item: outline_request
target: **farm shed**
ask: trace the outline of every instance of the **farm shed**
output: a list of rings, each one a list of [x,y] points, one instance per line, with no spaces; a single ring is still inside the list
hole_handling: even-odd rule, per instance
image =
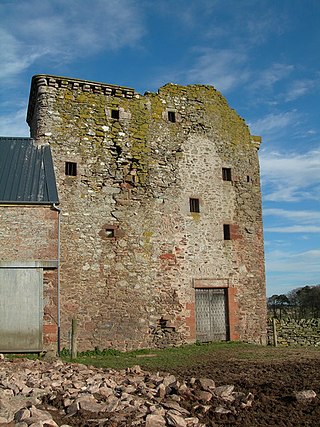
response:
[[[45,348],[56,347],[58,328],[58,211],[56,206],[58,198],[50,148],[49,144],[39,145],[29,138],[10,138],[0,137],[0,218],[1,222],[0,235],[0,352],[18,352],[41,351]]]

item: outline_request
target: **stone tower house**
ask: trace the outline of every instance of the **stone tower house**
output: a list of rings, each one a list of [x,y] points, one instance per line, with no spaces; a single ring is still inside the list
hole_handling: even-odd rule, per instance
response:
[[[47,75],[33,76],[27,120],[36,144],[50,144],[57,182],[60,204],[60,283],[61,345],[68,346],[71,318],[78,318],[78,349],[111,348],[127,349],[180,344],[185,342],[220,340],[241,340],[253,342],[265,342],[266,315],[264,257],[258,151],[261,139],[251,135],[247,125],[227,103],[223,96],[211,86],[166,84],[156,93],[138,94],[131,88]]]

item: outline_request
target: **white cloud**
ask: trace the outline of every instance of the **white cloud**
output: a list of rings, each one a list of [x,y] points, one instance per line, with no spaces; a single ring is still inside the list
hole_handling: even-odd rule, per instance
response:
[[[13,35],[2,29],[0,29],[0,61],[1,65],[0,72],[0,78],[3,79],[17,74],[23,71],[31,65],[42,53],[39,51],[38,53],[30,51],[26,52],[23,43],[19,42]]]
[[[320,283],[320,248],[297,253],[291,253],[287,251],[282,251],[278,250],[272,252],[266,253],[267,273],[267,291],[268,295],[279,294],[285,294],[291,290],[300,286],[316,284]]]
[[[246,66],[247,56],[238,50],[227,49],[221,50],[207,48],[205,49],[201,48],[194,65],[190,68],[186,74],[186,79],[191,82],[211,84],[216,87],[219,91],[226,92],[234,87],[242,84],[249,79],[250,74]]]
[[[270,153],[264,150],[260,155],[262,181],[264,190],[264,201],[285,201],[316,200],[320,199],[319,189],[320,185],[320,149],[310,151],[303,154],[293,153],[289,153],[283,154],[275,152]]]
[[[294,226],[274,227],[265,227],[264,230],[265,232],[282,233],[320,233],[320,226],[312,225],[292,225]]]
[[[24,108],[18,110],[14,113],[6,115],[0,115],[0,136],[24,136],[29,137],[29,128],[26,122],[26,109]]]
[[[267,253],[266,256],[268,268],[270,272],[277,272],[304,273],[311,273],[315,274],[320,275],[320,249],[315,249],[297,253],[292,253],[280,251],[275,251]]]
[[[297,220],[301,223],[307,224],[316,222],[320,224],[320,211],[294,210],[296,211],[287,210],[279,208],[265,208],[263,211],[264,216],[274,216],[290,220]]]
[[[90,55],[99,51],[120,49],[125,46],[132,46],[141,38],[144,33],[141,17],[136,7],[136,3],[130,0],[97,0],[92,4],[85,0],[70,0],[66,1],[58,0],[30,0],[26,2],[6,2],[0,5],[0,14],[7,17],[2,20],[1,43],[1,51],[0,55],[2,67],[1,74],[2,79],[17,74],[29,67],[37,59],[45,56],[48,60],[56,62],[67,62],[72,59]]]
[[[295,125],[299,119],[299,114],[294,110],[290,111],[283,112],[276,114],[272,113],[267,115],[261,119],[256,120],[256,121],[249,124],[249,126],[254,134],[268,136],[272,135],[280,130],[284,130],[290,126]]]
[[[288,89],[286,97],[286,101],[291,101],[305,95],[314,89],[318,84],[318,80],[314,80],[309,79],[305,80],[295,81],[291,83]]]
[[[283,64],[279,63],[275,63],[269,68],[256,73],[256,77],[252,86],[255,89],[272,88],[274,84],[280,81],[285,79],[293,72],[295,67],[292,65]]]

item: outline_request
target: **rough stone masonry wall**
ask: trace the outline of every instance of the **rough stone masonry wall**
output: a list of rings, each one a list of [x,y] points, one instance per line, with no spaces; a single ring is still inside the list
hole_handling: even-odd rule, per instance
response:
[[[220,93],[210,86],[181,86],[170,84],[161,88],[158,93],[136,94],[131,89],[47,76],[34,77],[28,117],[32,135],[38,143],[50,142],[52,148],[62,212],[61,233],[61,276],[62,338],[66,344],[72,316],[77,317],[80,329],[79,348],[110,347],[125,349],[158,345],[158,338],[155,334],[161,324],[172,329],[175,344],[195,341],[195,287],[225,287],[228,291],[230,338],[259,342],[265,340],[266,314],[260,187],[257,143],[253,140],[245,123],[228,105]],[[65,162],[77,162],[77,176],[65,176]],[[200,199],[200,213],[190,213],[189,197]],[[222,167],[232,168],[232,182],[222,181]],[[223,223],[231,224],[231,241],[223,241]],[[175,113],[175,122],[168,121],[168,110]],[[119,119],[112,119],[112,110],[119,110]]]
[[[0,205],[0,266],[10,268],[20,267],[21,268],[34,268],[38,261],[38,268],[43,268],[43,291],[44,301],[43,306],[44,310],[43,325],[43,342],[46,349],[52,348],[56,348],[57,338],[57,325],[58,321],[57,316],[57,267],[44,268],[45,262],[57,262],[58,256],[58,213],[49,206],[45,205]]]
[[[0,233],[0,261],[46,261],[57,260],[58,230],[58,214],[48,206],[22,205],[11,205],[0,206],[0,220],[1,224]]]
[[[276,319],[277,344],[281,346],[293,346],[297,345],[302,346],[320,346],[320,319],[305,319],[297,320],[290,318],[286,318],[282,319]],[[268,344],[274,345],[273,332],[273,319],[268,319]]]

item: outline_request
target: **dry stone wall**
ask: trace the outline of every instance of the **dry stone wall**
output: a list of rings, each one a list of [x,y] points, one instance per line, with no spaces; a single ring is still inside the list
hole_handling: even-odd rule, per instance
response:
[[[284,319],[276,319],[276,325],[277,339],[278,345],[283,346],[293,346],[297,345],[302,346],[320,346],[320,319],[305,319],[297,320],[290,318],[286,318]],[[268,343],[272,345],[274,344],[273,335],[273,320],[269,318],[268,323]]]
[[[158,93],[147,93],[143,96],[128,88],[49,76],[36,76],[33,80],[28,114],[31,136],[40,144],[50,142],[54,161],[62,212],[61,217],[61,306],[63,343],[67,346],[71,318],[77,317],[79,325],[79,348],[110,347],[125,349],[161,345],[159,337],[165,336],[164,343],[177,344],[195,341],[195,290],[196,286],[226,288],[228,297],[228,325],[230,338],[257,342],[266,341],[266,323],[264,266],[259,169],[257,151],[260,139],[252,137],[246,124],[229,106],[220,93],[210,86],[191,85],[186,87],[170,84],[161,88]],[[190,198],[199,199],[199,212],[190,212]],[[231,169],[232,180],[222,180],[222,168]],[[224,240],[223,224],[230,225],[230,240]],[[66,162],[77,170],[75,175],[66,175]],[[165,323],[166,332],[161,331],[161,321]]]

